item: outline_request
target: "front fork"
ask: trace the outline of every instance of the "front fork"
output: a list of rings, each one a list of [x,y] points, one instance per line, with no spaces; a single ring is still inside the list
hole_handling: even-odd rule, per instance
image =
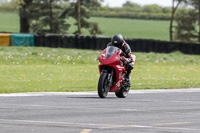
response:
[[[106,87],[110,89],[112,86],[113,82],[113,78],[114,72],[113,68],[109,68],[109,70],[105,70],[105,68],[102,68],[102,72],[107,72],[108,74],[107,80],[108,78],[107,83],[108,87]]]
[[[108,82],[109,88],[111,88],[113,83],[113,79],[114,71],[115,70],[111,69],[111,73],[108,73]]]

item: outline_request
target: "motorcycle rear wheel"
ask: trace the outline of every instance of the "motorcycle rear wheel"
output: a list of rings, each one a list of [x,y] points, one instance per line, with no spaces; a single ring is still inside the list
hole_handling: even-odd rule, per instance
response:
[[[102,72],[99,79],[98,86],[98,94],[100,98],[106,98],[107,97],[109,88],[108,87],[108,73],[106,72]]]

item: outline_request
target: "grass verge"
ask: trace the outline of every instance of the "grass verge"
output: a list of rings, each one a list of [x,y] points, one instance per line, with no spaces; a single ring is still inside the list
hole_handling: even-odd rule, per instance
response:
[[[61,49],[30,47],[0,47],[0,93],[27,92],[42,92],[46,91],[50,92],[59,91],[96,91],[99,76],[98,69],[98,61],[95,61],[97,56],[102,52],[100,51],[85,50],[71,49]],[[169,54],[143,53],[134,53],[137,57],[135,67],[131,74],[132,78],[132,85],[131,89],[160,89],[200,87],[200,56],[191,55],[187,55],[177,52]]]

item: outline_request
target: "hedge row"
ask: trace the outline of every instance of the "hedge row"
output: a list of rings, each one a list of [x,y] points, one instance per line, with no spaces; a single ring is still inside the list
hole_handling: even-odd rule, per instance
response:
[[[36,34],[35,39],[35,46],[47,47],[51,47],[58,48],[56,47],[67,48],[71,48],[86,49],[101,50],[105,49],[108,43],[110,42],[111,38],[107,37],[100,37],[84,36],[64,35],[55,35],[41,36],[37,36]],[[180,51],[186,54],[196,54],[200,55],[200,46],[199,44],[189,43],[176,42],[162,41],[157,40],[139,39],[126,39],[126,41],[130,46],[133,52],[150,52],[165,53],[169,53],[175,51]]]
[[[117,12],[117,13],[114,11],[92,11],[91,14],[91,16],[98,17],[105,17],[120,18],[138,19],[147,19],[162,20],[170,20],[171,16],[170,14],[162,13],[155,13],[139,12]]]

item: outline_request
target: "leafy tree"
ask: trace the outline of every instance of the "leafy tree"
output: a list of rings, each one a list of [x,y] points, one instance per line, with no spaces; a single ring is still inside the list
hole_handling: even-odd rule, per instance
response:
[[[199,9],[199,0],[188,0],[188,4],[194,6],[196,8],[194,9]]]
[[[198,31],[196,27],[198,27],[200,28],[199,21],[200,23],[200,10],[199,8],[200,0],[188,0],[187,3],[195,7],[193,8],[195,9],[187,11],[183,10],[181,10],[178,14],[177,12],[176,19],[177,23],[176,30],[176,37],[178,40],[187,41],[187,42],[191,41],[200,42],[200,29]]]
[[[182,1],[183,0],[172,0],[172,8],[171,17],[169,29],[170,39],[170,41],[173,41],[173,24],[175,13],[178,7]],[[174,3],[178,2],[177,3],[177,4]]]
[[[7,1],[8,0],[4,0],[0,1],[0,11],[9,12],[14,12],[18,11],[18,7],[16,6],[17,4],[17,0]]]
[[[199,28],[199,38],[198,36],[199,40],[200,43],[200,0],[190,0],[190,2],[189,3],[195,7],[198,11],[198,16],[199,26],[198,24]]]
[[[147,5],[143,7],[143,11],[146,12],[157,13],[161,13],[162,12],[162,8],[159,6],[155,4],[151,5]]]
[[[167,7],[164,7],[162,10],[163,13],[168,13],[166,14],[171,13],[171,8]]]
[[[188,11],[182,10],[178,12],[177,15],[176,19],[177,23],[176,32],[176,39],[179,40],[185,41],[188,42],[193,42],[197,41],[198,36],[198,32],[196,28],[198,25],[197,21],[198,15],[198,13],[194,10]]]
[[[86,20],[90,18],[89,12],[89,8],[94,7],[98,7],[102,4],[99,2],[103,0],[77,0],[76,2],[72,3],[71,2],[71,7],[66,9],[62,14],[60,17],[61,18],[65,17],[66,16],[70,16],[74,18],[77,22],[74,24],[77,25],[77,31],[75,31],[75,34],[81,34],[81,29],[84,28],[89,30],[90,34],[94,35],[99,34],[103,33],[102,32],[98,26],[98,24],[93,22],[89,22]]]
[[[63,9],[62,8],[60,3],[67,1],[65,0],[43,0],[37,1],[39,0],[33,0],[32,3],[29,8],[29,17],[31,21],[30,23],[30,27],[32,32],[41,33],[66,33],[67,30],[70,25],[66,23],[65,18],[59,18],[59,17],[61,14]]]
[[[127,2],[123,4],[122,8],[120,8],[122,12],[123,9],[124,11],[124,7],[126,11],[127,10],[131,11],[131,10],[135,12],[139,12],[142,11],[142,6],[136,3],[132,3],[131,1],[125,1]]]
[[[140,5],[136,3],[132,3],[131,1],[125,1],[127,2],[123,4],[124,9],[125,8],[127,7],[136,8],[141,8],[141,6]]]

